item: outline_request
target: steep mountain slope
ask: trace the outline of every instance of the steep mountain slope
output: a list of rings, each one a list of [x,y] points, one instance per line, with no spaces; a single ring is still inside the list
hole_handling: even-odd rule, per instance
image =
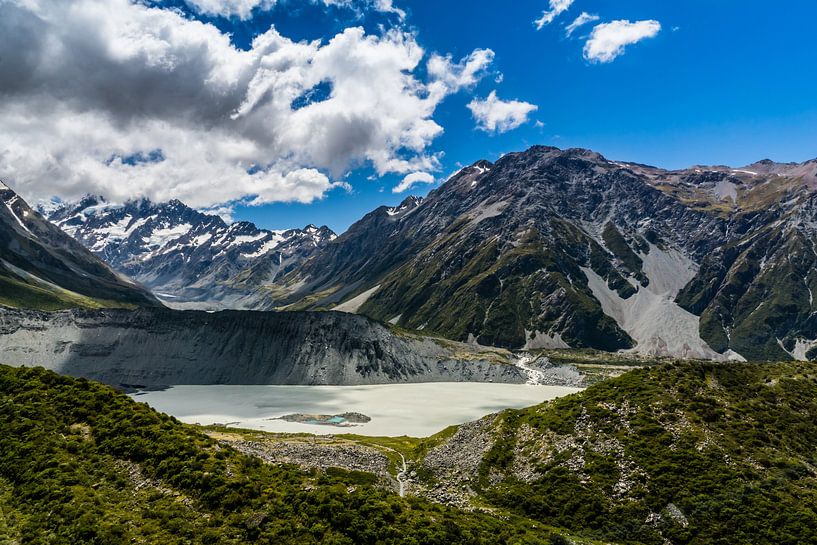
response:
[[[811,364],[718,364],[684,363],[641,369],[591,387],[581,393],[528,409],[507,411],[460,427],[455,433],[449,431],[444,442],[427,453],[420,471],[433,497],[453,497],[479,505],[511,509],[515,513],[601,539],[630,543],[692,545],[751,543],[759,545],[817,543],[817,509],[817,428],[813,416],[817,408],[817,374]]]
[[[332,293],[320,301],[306,300],[323,307],[373,289],[358,311],[383,320],[392,320],[406,327],[427,329],[458,339],[509,347],[590,347],[611,350],[637,346],[645,353],[700,357],[719,357],[699,337],[697,319],[671,301],[696,271],[696,264],[726,237],[726,221],[693,209],[646,183],[644,177],[590,151],[535,147],[526,152],[507,155],[494,164],[483,161],[461,171],[421,203],[406,202],[398,212],[379,208],[285,279],[295,288],[287,300],[296,300],[306,293]],[[645,310],[656,316],[655,320],[637,320]]]
[[[171,202],[155,219],[133,220],[144,215],[134,203],[110,213],[104,205],[85,203],[79,210],[50,216],[92,248],[155,289],[181,297],[173,301],[215,301],[219,307],[357,312],[407,328],[437,333],[452,339],[508,348],[593,348],[689,358],[773,360],[817,358],[817,312],[813,295],[817,285],[815,238],[817,219],[817,161],[786,164],[763,161],[738,169],[720,166],[671,171],[645,165],[611,161],[592,151],[536,146],[524,152],[507,154],[494,164],[482,160],[460,171],[423,200],[411,196],[398,207],[373,210],[336,239],[327,231],[292,231],[282,243],[247,224],[217,226],[220,220]]]
[[[733,209],[729,214],[730,237],[727,242],[704,259],[699,274],[681,293],[678,300],[681,306],[701,316],[701,334],[715,350],[731,349],[751,359],[815,359],[817,343],[817,312],[813,295],[817,287],[817,254],[815,250],[817,229],[817,160],[795,165],[781,165],[765,161],[728,175],[713,172],[709,175],[721,178],[716,184],[728,187],[728,199]],[[699,192],[703,189],[693,180],[684,189]],[[668,187],[673,190],[682,184],[675,183]]]
[[[209,312],[162,309],[144,309],[133,311],[75,311],[51,313],[4,309],[0,308],[0,362],[13,365],[41,365],[61,373],[98,380],[114,385],[153,386],[180,384],[302,384],[343,385],[461,381],[525,383],[529,376],[514,364],[511,355],[501,350],[483,350],[453,342],[407,333],[397,333],[364,317],[338,313],[311,313],[307,312],[265,313],[242,311]]]
[[[75,307],[116,307],[159,306],[159,302],[143,288],[117,273],[75,241],[32,209],[9,187],[0,181],[0,304],[28,308],[55,309]]]
[[[331,468],[325,471],[307,471],[291,465],[271,465],[240,453],[202,434],[196,427],[184,425],[100,384],[59,376],[41,369],[16,369],[0,366],[0,543],[47,543],[56,545],[144,543],[171,545],[223,544],[300,545],[316,544],[355,545],[393,544],[470,545],[549,544],[552,532],[525,519],[466,512],[415,498],[403,498],[379,485],[376,475]]]
[[[144,199],[119,205],[106,202],[104,198],[89,196],[77,203],[62,203],[47,207],[48,218],[113,267],[148,286],[169,304],[199,302],[203,306],[241,308],[253,305],[244,299],[246,286],[255,281],[262,283],[274,282],[276,277],[289,271],[335,236],[327,227],[308,226],[302,230],[273,231],[263,230],[248,222],[226,223],[218,216],[201,213],[176,200],[157,204]],[[236,277],[253,265],[263,263],[263,272],[248,280],[245,274],[240,277],[241,291],[233,289],[232,284],[239,281]]]
[[[608,350],[632,348],[644,354],[717,359],[804,359],[817,344],[812,292],[816,288],[814,238],[817,161],[786,165],[766,161],[741,169],[702,166],[680,172],[610,161],[592,151],[535,146],[526,152],[508,154],[494,164],[482,161],[461,171],[422,201],[409,200],[397,209],[379,208],[270,289],[270,305],[290,304],[292,308],[333,308],[358,312],[407,327],[434,331],[454,339],[508,347],[590,347]]]

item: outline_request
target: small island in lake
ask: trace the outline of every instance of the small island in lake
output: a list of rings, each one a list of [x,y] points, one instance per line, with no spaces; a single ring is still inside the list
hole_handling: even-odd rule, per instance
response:
[[[314,425],[322,425],[340,427],[351,427],[370,422],[371,418],[366,415],[359,413],[345,413],[337,415],[325,415],[303,414],[292,414],[270,419],[271,420],[281,420],[298,423]]]

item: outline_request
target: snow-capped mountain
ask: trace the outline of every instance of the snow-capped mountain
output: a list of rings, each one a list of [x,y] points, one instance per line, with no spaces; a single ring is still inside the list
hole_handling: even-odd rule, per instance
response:
[[[218,216],[199,212],[176,200],[165,203],[154,203],[145,199],[118,204],[107,202],[103,197],[87,196],[79,202],[53,204],[42,209],[50,220],[116,269],[144,284],[170,305],[192,304],[207,307],[252,308],[253,301],[246,297],[247,289],[244,271],[263,263],[268,273],[258,280],[271,284],[278,275],[287,272],[326,243],[336,236],[329,228],[310,225],[303,229],[276,231],[260,229],[248,222],[227,223]],[[241,290],[233,290],[233,284],[240,281],[245,283]]]
[[[0,182],[0,304],[48,310],[76,307],[113,307],[160,306],[159,302],[145,289],[119,274],[35,211],[8,186]]]
[[[817,161],[786,165],[765,161],[743,168],[701,167],[678,171],[611,161],[592,151],[536,146],[525,152],[508,154],[494,164],[484,161],[465,168],[422,201],[410,199],[398,207],[375,210],[284,278],[279,278],[267,304],[295,308],[330,308],[361,313],[408,328],[431,331],[451,338],[507,347],[589,347],[609,350],[630,349],[646,354],[718,359],[780,359],[813,357],[817,351],[817,311],[812,294],[817,288],[817,254],[814,247],[817,218]]]

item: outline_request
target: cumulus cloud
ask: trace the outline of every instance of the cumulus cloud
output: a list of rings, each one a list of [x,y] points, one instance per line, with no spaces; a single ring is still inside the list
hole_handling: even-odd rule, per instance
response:
[[[528,115],[539,108],[535,105],[515,100],[503,101],[496,96],[496,92],[492,91],[485,100],[475,99],[467,105],[477,123],[477,127],[483,131],[503,133],[516,128],[528,121]]]
[[[566,36],[569,37],[579,28],[585,25],[599,20],[601,18],[597,15],[592,15],[586,12],[582,12],[571,24],[566,27]]]
[[[624,53],[626,46],[637,43],[645,39],[654,37],[661,31],[661,24],[654,20],[645,20],[633,22],[626,20],[619,20],[595,26],[584,48],[584,58],[590,62],[609,63]]]
[[[417,172],[406,175],[398,185],[393,188],[392,193],[402,193],[410,189],[417,184],[432,184],[435,180],[434,176],[425,172]]]
[[[427,66],[427,71],[431,82],[429,89],[432,94],[441,96],[474,86],[485,74],[487,69],[494,60],[495,53],[489,49],[477,49],[456,64],[451,55],[443,56],[436,54],[432,55]]]
[[[550,24],[560,15],[568,10],[574,2],[574,0],[549,0],[549,4],[550,10],[543,12],[541,17],[533,22],[537,29],[540,30],[545,26]]]
[[[310,202],[345,184],[337,180],[349,169],[368,162],[378,174],[432,171],[439,167],[438,157],[429,151],[430,143],[444,130],[432,119],[437,106],[449,94],[478,81],[494,56],[489,50],[478,50],[459,62],[440,55],[430,57],[428,76],[419,77],[428,57],[413,35],[399,28],[368,36],[362,28],[349,28],[326,41],[296,42],[271,29],[255,38],[249,50],[237,49],[217,27],[187,18],[175,11],[122,0],[0,0],[0,52],[16,52],[0,61],[0,172],[25,198],[76,197],[90,191],[118,200],[141,196],[159,200],[178,198],[197,208],[239,201],[255,204],[284,201]],[[122,160],[154,153],[155,161]]]
[[[244,20],[250,19],[254,10],[269,10],[277,4],[278,0],[184,0],[187,4],[199,13],[210,16],[235,17]],[[357,11],[374,10],[397,15],[401,20],[405,18],[405,12],[393,6],[392,0],[307,0],[313,3],[352,9]]]
[[[184,0],[188,5],[201,14],[213,16],[232,17],[237,17],[243,20],[250,19],[253,10],[258,9],[264,10],[269,9],[275,5],[276,0]]]

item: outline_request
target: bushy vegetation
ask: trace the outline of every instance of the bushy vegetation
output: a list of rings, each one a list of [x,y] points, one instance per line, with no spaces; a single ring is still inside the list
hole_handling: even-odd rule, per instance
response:
[[[198,431],[102,385],[81,379],[66,378],[41,369],[18,369],[0,366],[0,543],[43,544],[109,544],[132,543],[183,544],[235,544],[239,543],[356,545],[371,544],[523,544],[548,543],[549,535],[523,519],[500,519],[487,515],[466,513],[413,498],[403,499],[388,491],[375,488],[370,475],[337,470],[325,473],[268,465],[223,446]]]
[[[717,364],[692,362],[670,364],[637,370],[594,386],[582,393],[537,407],[504,412],[496,431],[496,442],[481,465],[481,493],[488,502],[550,525],[565,527],[579,533],[624,543],[717,545],[750,544],[817,544],[817,369],[806,363],[770,364]],[[521,460],[537,467],[539,477],[523,483],[516,468]]]

